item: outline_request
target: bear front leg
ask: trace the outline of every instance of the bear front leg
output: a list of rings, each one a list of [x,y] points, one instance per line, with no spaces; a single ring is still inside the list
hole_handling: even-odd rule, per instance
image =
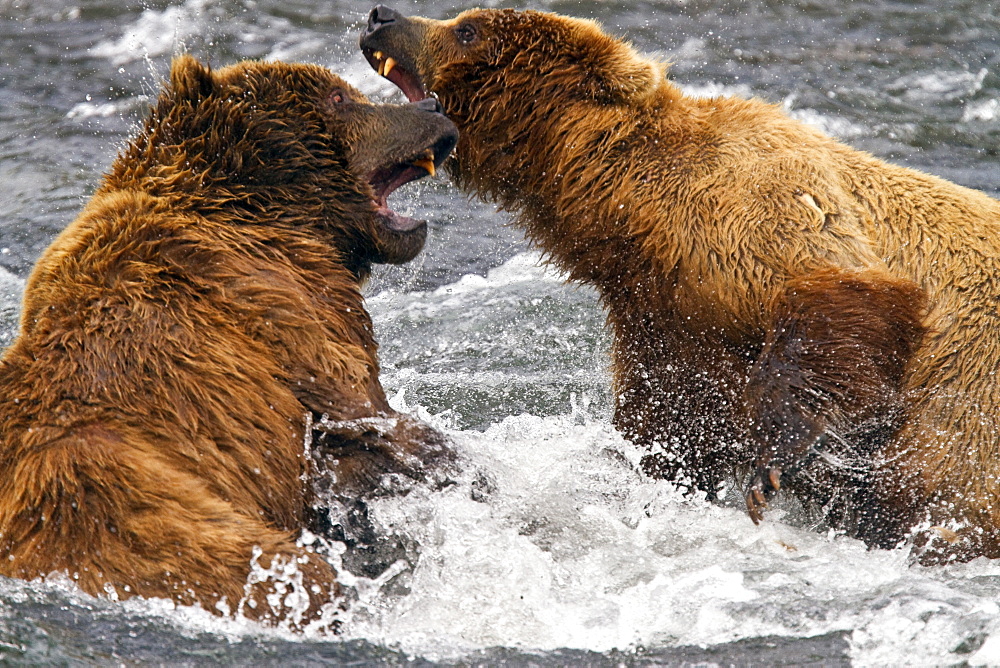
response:
[[[445,436],[432,427],[408,415],[399,413],[390,408],[376,374],[372,373],[364,383],[350,383],[342,379],[318,376],[296,381],[293,391],[309,415],[313,459],[321,478],[326,480],[315,487],[340,496],[365,495],[377,490],[384,473],[399,473],[416,480],[425,479],[435,468],[442,467],[453,459],[452,451]]]
[[[413,480],[425,480],[434,473],[445,475],[453,454],[444,435],[411,416],[390,411],[361,417],[336,419],[324,414],[313,423],[313,448],[322,477],[330,479],[330,491],[340,496],[358,496],[372,493],[380,488],[383,476],[387,474],[401,474]]]
[[[925,293],[912,282],[897,280],[878,270],[853,271],[828,269],[791,280],[773,308],[773,319],[761,354],[753,366],[744,399],[751,436],[757,451],[756,468],[747,487],[746,502],[750,517],[759,524],[768,499],[780,489],[782,478],[792,478],[809,450],[825,432],[838,437],[871,420],[897,412],[902,406],[901,392],[908,363],[915,352],[924,333]]]
[[[641,468],[649,476],[670,481],[688,493],[704,493],[710,498],[716,498],[722,483],[751,460],[738,412],[751,361],[742,349],[699,325],[692,332],[692,324],[700,318],[652,309],[635,311],[611,309],[615,340],[612,348],[615,398],[614,426],[629,440],[648,451],[640,461]]]

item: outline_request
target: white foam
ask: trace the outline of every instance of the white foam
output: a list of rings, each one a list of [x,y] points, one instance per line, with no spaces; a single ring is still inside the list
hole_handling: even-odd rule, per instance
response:
[[[161,11],[146,8],[133,23],[124,26],[122,35],[116,39],[104,40],[95,45],[91,50],[91,55],[108,58],[115,65],[121,65],[148,57],[152,58],[174,53],[183,41],[203,29],[197,20],[206,3],[202,1],[189,0],[183,4],[170,6]]]
[[[980,648],[968,661],[969,665],[976,666],[993,666],[1000,665],[1000,634],[995,633],[987,638]]]
[[[708,82],[699,84],[685,84],[681,87],[683,92],[687,95],[698,98],[734,97],[747,98],[753,97],[753,90],[748,86],[743,84],[729,85],[721,84],[714,82]]]
[[[545,263],[540,255],[535,250],[516,254],[501,265],[487,271],[486,275],[470,274],[462,276],[459,280],[427,292],[416,291],[403,293],[388,289],[366,299],[367,306],[377,320],[382,317],[393,318],[395,312],[401,309],[428,314],[466,304],[474,304],[480,298],[485,296],[502,299],[511,295],[504,295],[505,289],[518,287],[565,290],[566,279],[564,274],[552,266]]]
[[[792,117],[819,130],[825,134],[841,139],[848,139],[865,135],[869,132],[866,128],[840,117],[830,116],[809,108],[787,109],[788,114]]]
[[[552,285],[563,285],[566,279],[564,274],[551,266],[544,263],[537,252],[531,251],[517,254],[499,266],[488,271],[485,277],[472,274],[463,276],[459,281],[439,288],[434,291],[434,295],[473,293],[489,290],[497,290],[517,284],[542,282]]]
[[[121,116],[125,113],[149,103],[149,97],[145,95],[120,99],[109,102],[95,102],[90,100],[89,94],[87,100],[76,104],[67,112],[66,117],[70,119],[81,120],[92,118],[107,118],[115,116]]]
[[[315,54],[323,51],[331,39],[329,35],[315,35],[310,37],[300,38],[293,41],[282,41],[275,45],[264,59],[275,61],[295,62],[312,60]]]
[[[864,127],[851,122],[841,117],[831,116],[810,108],[792,108],[797,99],[795,95],[789,95],[782,103],[783,108],[791,117],[818,129],[825,134],[842,139],[847,139],[864,135],[867,131]],[[711,82],[697,84],[686,84],[681,87],[685,94],[692,97],[709,99],[720,97],[736,97],[745,99],[754,97],[753,90],[747,85],[742,84],[728,85]]]
[[[987,122],[995,121],[1000,119],[1000,99],[996,98],[991,99],[969,102],[963,111],[962,120],[964,122],[982,121]]]
[[[904,98],[916,101],[942,100],[954,100],[974,94],[981,89],[988,71],[985,67],[975,72],[967,70],[937,70],[930,72],[916,73],[900,77],[889,85],[889,90],[901,94]]]
[[[683,497],[670,484],[638,474],[640,451],[587,409],[571,404],[566,415],[545,417],[525,415],[500,418],[484,432],[452,431],[451,436],[467,465],[455,486],[439,492],[417,489],[404,498],[383,497],[371,508],[384,533],[399,532],[421,545],[420,559],[403,576],[411,590],[407,597],[379,593],[354,612],[344,628],[349,637],[363,638],[431,658],[444,659],[496,645],[542,651],[565,647],[605,652],[613,648],[709,645],[771,635],[801,638],[841,631],[848,635],[853,660],[862,665],[897,663],[902,656],[928,664],[960,662],[971,656],[983,664],[1000,655],[1000,614],[994,597],[1000,588],[1000,565],[982,559],[969,564],[930,568],[912,565],[908,549],[869,551],[860,541],[798,525],[793,504],[778,502],[759,528],[748,519],[736,489],[721,506]],[[564,306],[569,291],[561,274],[541,264],[534,252],[521,254],[484,276],[468,276],[429,293],[380,293],[368,304],[379,327],[395,324],[412,339],[434,347],[441,332],[423,329],[442,325],[450,341],[464,342],[466,332],[492,328],[498,337],[508,336],[511,308],[528,306],[545,294]],[[431,387],[438,383],[497,393],[505,383],[502,373],[456,368],[447,348],[440,377],[404,366],[393,370],[393,382],[404,388],[410,374]],[[417,407],[418,412],[444,430],[454,427],[449,410],[436,417]],[[584,301],[575,306],[594,312],[588,326],[601,328],[598,304]],[[401,391],[393,400],[398,409],[407,410]],[[531,375],[532,368],[518,368],[514,376]],[[501,349],[519,354],[520,342]],[[602,373],[592,382],[605,384],[610,380]],[[997,583],[983,591],[982,581]]]
[[[506,418],[483,433],[459,432],[451,434],[468,467],[458,484],[442,492],[414,491],[405,498],[381,498],[372,509],[385,532],[401,531],[421,543],[421,556],[409,579],[410,595],[373,601],[345,626],[348,636],[373,640],[431,658],[452,658],[471,650],[500,645],[545,651],[563,647],[600,651],[637,646],[707,645],[767,635],[806,637],[839,630],[850,631],[853,657],[862,664],[894,662],[905,655],[934,663],[955,661],[954,647],[977,634],[996,635],[1000,626],[995,602],[951,585],[949,579],[997,572],[990,562],[932,569],[909,565],[907,550],[869,551],[857,541],[832,534],[820,534],[781,522],[780,513],[772,513],[761,527],[755,527],[742,510],[685,498],[668,484],[635,473],[638,452],[605,424],[570,416],[542,418],[526,415]],[[473,485],[485,475],[492,490],[483,503],[473,500]],[[989,657],[992,645],[979,651]]]
[[[705,54],[707,47],[707,43],[705,39],[698,37],[687,37],[679,47],[672,51],[669,58],[661,59],[668,62],[679,61],[692,61],[705,58]]]
[[[24,280],[0,267],[0,314],[3,318],[0,322],[0,344],[7,338],[5,329],[13,330],[16,324],[17,313],[20,309],[20,305],[25,285]],[[0,255],[8,249],[0,249]]]
[[[15,285],[23,287],[24,281],[3,267],[0,267],[0,285],[5,288],[9,285]],[[0,248],[0,255],[7,255],[10,251],[8,247]]]

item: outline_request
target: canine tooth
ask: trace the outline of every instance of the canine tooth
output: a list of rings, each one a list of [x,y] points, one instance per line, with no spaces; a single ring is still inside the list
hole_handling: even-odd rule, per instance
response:
[[[396,64],[396,62],[392,57],[387,57],[384,62],[384,65],[382,75],[383,76],[387,77]]]
[[[435,167],[434,162],[432,158],[422,158],[417,160],[413,161],[413,165],[424,169],[428,172],[430,176],[435,176]]]

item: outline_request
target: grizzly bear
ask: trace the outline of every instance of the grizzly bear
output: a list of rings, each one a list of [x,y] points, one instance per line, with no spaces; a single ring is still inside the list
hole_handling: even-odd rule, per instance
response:
[[[329,621],[340,595],[336,571],[310,547],[296,545],[314,502],[310,477],[320,467],[344,495],[365,492],[385,471],[420,477],[426,464],[446,456],[447,446],[434,430],[391,410],[379,381],[376,343],[360,290],[374,262],[405,263],[422,250],[427,224],[396,214],[386,204],[387,195],[402,184],[433,172],[457,142],[456,130],[431,101],[402,105],[376,105],[321,66],[246,62],[213,71],[188,55],[174,60],[169,82],[139,133],[116,159],[88,205],[41,256],[26,285],[19,335],[0,361],[0,575],[28,579],[64,572],[92,595],[160,597],[295,627]]]
[[[667,65],[645,58],[589,21],[534,11],[472,10],[446,21],[409,17],[380,5],[371,12],[360,42],[364,57],[415,102],[433,93],[462,133],[450,171],[458,185],[512,212],[528,234],[571,279],[595,285],[613,331],[613,372],[616,391],[615,424],[626,436],[650,449],[642,464],[647,472],[715,496],[731,475],[746,475],[745,499],[750,515],[758,523],[768,499],[780,489],[790,490],[842,529],[874,546],[893,547],[913,534],[927,560],[1000,556],[1000,383],[995,373],[1000,363],[1000,203],[985,195],[910,169],[894,166],[839,143],[758,99],[689,98],[666,78]]]

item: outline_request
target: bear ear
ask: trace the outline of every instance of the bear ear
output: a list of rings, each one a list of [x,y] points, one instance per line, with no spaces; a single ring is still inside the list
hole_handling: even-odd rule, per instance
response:
[[[214,89],[215,83],[210,68],[204,65],[192,56],[186,54],[174,58],[171,67],[171,87],[174,94],[178,99],[186,99],[197,102],[211,95]]]
[[[613,104],[637,101],[655,89],[662,80],[666,65],[643,58],[627,43],[608,36],[601,33],[587,36],[587,58],[581,62],[587,72],[587,89],[594,99],[601,102]]]

